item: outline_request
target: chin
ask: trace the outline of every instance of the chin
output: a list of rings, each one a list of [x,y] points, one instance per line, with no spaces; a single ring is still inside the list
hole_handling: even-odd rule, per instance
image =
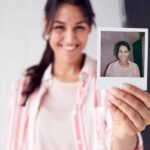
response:
[[[129,60],[125,58],[126,59],[118,59],[122,62],[125,62]]]
[[[63,62],[70,64],[69,63],[71,64],[79,62],[82,55],[78,56],[68,57],[63,57],[62,60],[63,58]]]
[[[78,62],[78,59],[63,59],[63,62],[70,64],[73,64]]]

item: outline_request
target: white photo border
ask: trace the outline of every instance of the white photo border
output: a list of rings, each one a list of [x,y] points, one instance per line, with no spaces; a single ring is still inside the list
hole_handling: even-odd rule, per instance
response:
[[[134,85],[144,90],[147,90],[147,82],[148,64],[148,29],[146,28],[118,28],[102,27],[98,27],[97,30],[97,85],[98,89],[104,89],[104,90],[114,86],[119,87],[124,83],[129,83]],[[144,76],[139,78],[140,77],[101,77],[101,35],[102,31],[119,32],[144,32],[145,34],[145,41],[144,45],[145,49],[144,58]]]

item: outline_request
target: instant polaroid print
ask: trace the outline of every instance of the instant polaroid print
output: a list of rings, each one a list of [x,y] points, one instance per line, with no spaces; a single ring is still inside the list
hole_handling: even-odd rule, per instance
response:
[[[147,90],[147,80],[148,58],[148,29],[128,28],[106,28],[98,27],[97,32],[97,46],[98,50],[97,57],[97,85],[99,89],[107,89],[110,87],[114,86],[119,87],[124,83],[129,83],[134,85],[144,90]]]

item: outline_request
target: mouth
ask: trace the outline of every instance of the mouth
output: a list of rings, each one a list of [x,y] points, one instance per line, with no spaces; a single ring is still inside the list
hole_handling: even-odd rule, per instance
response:
[[[127,58],[129,57],[123,56],[119,57],[122,58]]]
[[[65,46],[61,45],[61,46],[63,50],[68,52],[72,52],[76,50],[77,50],[77,49],[79,45],[77,44],[78,45],[69,46]]]

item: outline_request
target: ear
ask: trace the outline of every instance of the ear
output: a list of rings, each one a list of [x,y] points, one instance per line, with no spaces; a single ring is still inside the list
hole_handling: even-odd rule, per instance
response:
[[[42,21],[42,26],[45,34],[47,31],[47,27],[48,23],[46,18],[44,17]]]
[[[91,33],[92,29],[92,25],[89,25],[89,33]]]

